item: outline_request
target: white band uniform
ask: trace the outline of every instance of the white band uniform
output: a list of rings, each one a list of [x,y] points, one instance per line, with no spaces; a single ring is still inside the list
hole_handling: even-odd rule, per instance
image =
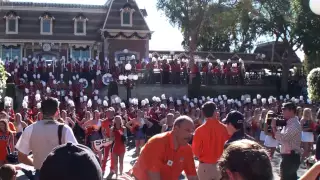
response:
[[[260,132],[260,136],[259,140],[261,141],[265,141],[266,136],[264,131],[262,131]]]
[[[270,135],[266,135],[264,145],[267,147],[273,148],[272,147],[274,148],[278,146],[279,142],[271,136]]]
[[[314,142],[314,134],[311,132],[306,132],[302,131],[301,136],[301,141],[304,142],[311,142],[309,143]]]

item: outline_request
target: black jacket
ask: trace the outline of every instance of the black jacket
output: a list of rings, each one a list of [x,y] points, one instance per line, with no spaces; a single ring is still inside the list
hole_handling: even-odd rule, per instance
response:
[[[248,135],[241,130],[239,130],[235,132],[226,143],[225,142],[224,148],[227,148],[230,144],[231,143],[238,140],[245,139],[251,140],[253,141],[257,141],[254,138]]]

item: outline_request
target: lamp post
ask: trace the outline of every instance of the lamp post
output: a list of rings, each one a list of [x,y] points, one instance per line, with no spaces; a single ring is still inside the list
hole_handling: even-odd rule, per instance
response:
[[[170,51],[171,60],[173,60],[175,52],[174,51]]]
[[[125,58],[124,60],[126,64],[127,62],[127,57],[129,52],[128,49],[124,49],[123,51]]]
[[[126,88],[127,92],[127,100],[128,102],[130,97],[131,99],[131,90],[134,86],[135,81],[139,80],[138,79],[138,75],[131,73],[132,67],[130,63],[129,63],[125,65],[126,75],[119,75],[119,82],[120,84],[124,84]]]
[[[318,15],[320,15],[320,0],[310,0],[309,3],[310,8],[312,12]]]

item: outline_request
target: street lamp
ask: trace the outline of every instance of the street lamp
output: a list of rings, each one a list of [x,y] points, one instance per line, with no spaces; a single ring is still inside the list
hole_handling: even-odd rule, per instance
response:
[[[138,76],[138,75],[131,73],[132,68],[131,63],[130,65],[129,63],[125,65],[125,70],[127,71],[126,75],[119,75],[119,82],[120,84],[124,84],[126,88],[127,92],[127,101],[128,99],[128,102],[131,97],[131,90],[134,86],[135,85],[135,81],[137,81],[139,77]]]
[[[127,71],[131,71],[132,67],[130,63],[127,63],[125,66],[125,70]]]
[[[172,61],[175,53],[174,51],[173,51],[170,52],[171,58]]]
[[[320,15],[320,0],[310,0],[309,3],[310,8],[312,12],[318,15]]]

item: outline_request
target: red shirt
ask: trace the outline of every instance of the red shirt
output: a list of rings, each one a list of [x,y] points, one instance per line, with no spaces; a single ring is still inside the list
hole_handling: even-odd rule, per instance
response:
[[[145,66],[147,67],[145,68],[149,70],[154,68],[154,65],[151,63],[149,63]]]
[[[140,71],[142,69],[142,65],[143,64],[139,63],[137,64],[136,65],[136,70]]]
[[[206,64],[202,69],[202,72],[208,72],[208,68]]]
[[[168,64],[163,64],[163,68],[162,66],[163,70],[164,71],[169,72],[170,70],[170,65]]]
[[[153,108],[151,108],[148,113],[148,114],[150,117],[150,119],[158,122],[159,120],[159,118],[157,114]]]
[[[181,70],[180,64],[174,64],[170,67],[172,67],[172,71],[175,72],[180,72]]]
[[[110,137],[110,128],[113,122],[113,119],[109,119],[107,118],[106,120],[102,121],[101,126],[101,127],[103,131],[101,131],[105,133],[105,136]]]
[[[191,73],[193,73],[194,74],[199,72],[198,66],[197,65],[193,65],[192,70],[191,68]]]

